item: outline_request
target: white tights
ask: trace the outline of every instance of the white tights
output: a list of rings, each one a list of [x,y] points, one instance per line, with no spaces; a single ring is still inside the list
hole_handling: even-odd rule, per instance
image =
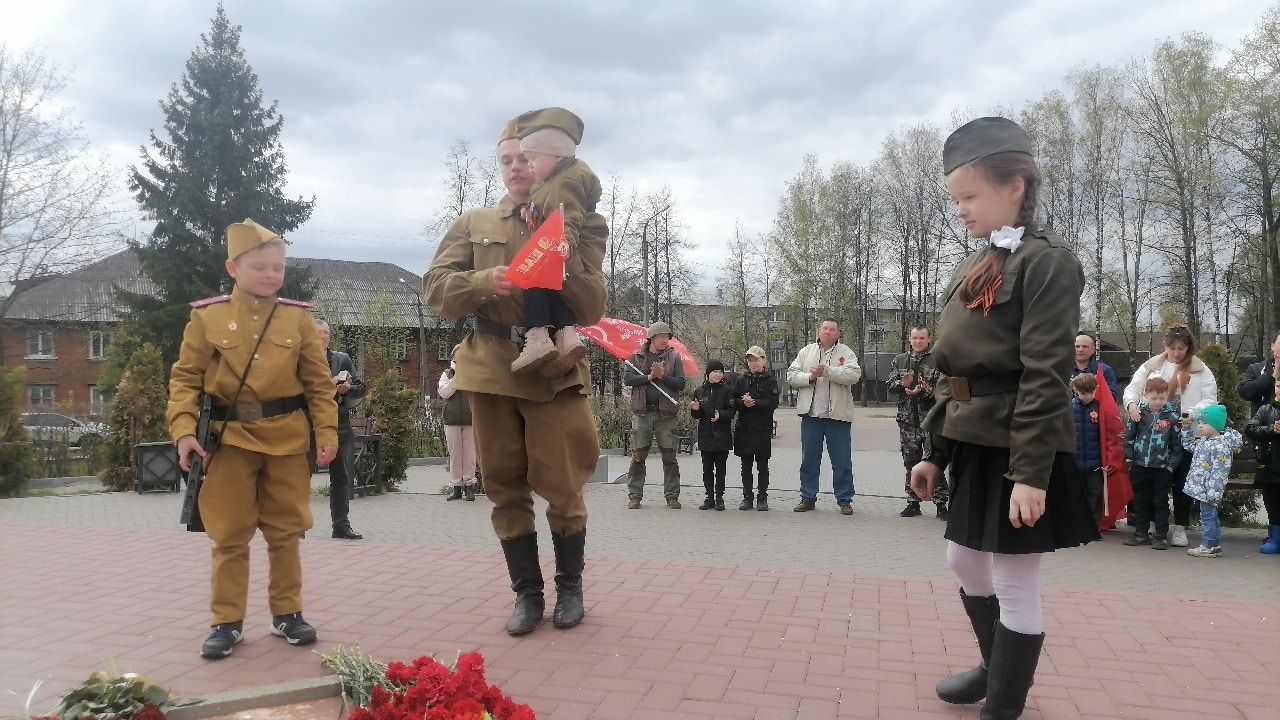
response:
[[[1040,570],[1041,554],[1012,555],[976,551],[953,542],[948,542],[947,562],[960,581],[966,596],[997,596],[1000,608],[1000,621],[1007,629],[1024,634],[1039,634],[1043,632],[1043,620]]]

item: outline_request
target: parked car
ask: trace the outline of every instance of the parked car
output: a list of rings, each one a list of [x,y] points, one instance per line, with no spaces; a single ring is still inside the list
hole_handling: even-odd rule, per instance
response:
[[[57,413],[43,412],[31,412],[21,414],[21,420],[32,440],[39,442],[60,443],[82,447],[91,445],[105,437],[108,433],[107,425],[95,422],[85,422],[75,418]]]

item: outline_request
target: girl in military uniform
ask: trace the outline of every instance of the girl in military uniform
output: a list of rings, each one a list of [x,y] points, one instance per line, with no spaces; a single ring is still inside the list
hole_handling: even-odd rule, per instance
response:
[[[1081,265],[1061,238],[1033,220],[1040,180],[1028,135],[1016,124],[1004,118],[981,118],[959,128],[946,140],[943,156],[947,187],[968,233],[991,243],[963,260],[947,288],[933,356],[937,367],[948,379],[936,390],[937,404],[923,422],[928,435],[924,459],[912,468],[912,487],[918,497],[931,497],[943,470],[950,469],[951,508],[946,531],[949,564],[960,580],[962,601],[978,640],[983,662],[978,667],[938,682],[937,693],[946,702],[962,704],[986,700],[979,717],[986,720],[1020,717],[1031,685],[1044,637],[1040,589],[1040,554],[1085,543],[1100,537],[1073,463],[1074,435],[1067,383],[1083,285]]]
[[[275,297],[285,278],[285,246],[283,240],[266,228],[249,220],[229,226],[227,272],[236,281],[232,294],[195,302],[171,376],[167,419],[183,471],[190,470],[192,453],[202,456],[207,475],[198,498],[198,510],[212,545],[211,630],[200,651],[207,660],[225,658],[242,639],[249,578],[249,543],[260,528],[268,547],[271,632],[295,646],[315,643],[317,632],[302,616],[302,573],[299,540],[314,522],[309,506],[311,473],[307,455],[314,432],[318,465],[326,466],[337,456],[337,405],[328,363],[310,304]],[[202,446],[195,436],[202,393],[213,397],[212,428],[218,439],[216,451]]]

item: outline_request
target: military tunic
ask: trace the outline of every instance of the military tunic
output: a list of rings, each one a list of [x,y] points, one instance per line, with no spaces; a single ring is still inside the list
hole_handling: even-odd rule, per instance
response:
[[[547,515],[553,534],[572,535],[585,528],[587,513],[581,492],[598,462],[598,436],[587,397],[591,391],[591,371],[585,358],[564,376],[547,380],[537,374],[514,376],[509,369],[521,349],[511,338],[473,331],[458,348],[454,388],[470,392],[478,455],[488,497],[494,504],[492,522],[499,539],[508,540],[534,533],[533,492],[548,500]],[[493,268],[508,265],[530,234],[515,202],[506,197],[497,207],[472,210],[462,215],[447,231],[423,282],[428,305],[444,318],[455,320],[471,315],[506,326],[524,326],[521,290],[503,298],[493,291]],[[606,298],[602,267],[605,250],[604,234],[583,231],[567,264],[562,296],[580,324],[596,324],[604,312]],[[604,227],[604,218],[589,212],[583,226]]]
[[[1080,296],[1084,283],[1081,264],[1059,236],[1047,229],[1029,227],[1023,236],[1024,244],[1006,258],[1001,283],[989,312],[965,306],[958,289],[967,272],[995,249],[989,247],[972,254],[959,265],[946,291],[933,356],[936,368],[948,378],[935,391],[937,403],[922,423],[929,436],[924,458],[944,469],[951,465],[951,507],[946,538],[975,550],[1008,553],[1045,552],[1098,539],[1083,487],[1074,471],[1074,431],[1067,380],[1073,359],[1070,349],[1078,328]],[[1023,483],[1046,490],[1046,518],[1032,527],[1014,528],[1007,518],[1013,483]],[[970,385],[971,397],[963,400],[955,390],[962,382]]]
[[[171,376],[167,417],[173,441],[196,433],[200,393],[212,395],[215,407],[250,405],[304,395],[311,420],[301,410],[253,421],[213,421],[213,429],[221,442],[205,463],[208,472],[199,497],[199,510],[213,545],[212,625],[244,620],[249,572],[249,543],[256,529],[262,529],[270,561],[269,600],[273,616],[302,611],[300,537],[313,523],[309,507],[310,471],[306,455],[313,432],[317,447],[337,447],[337,407],[324,351],[313,317],[305,303],[274,298],[257,298],[236,287],[230,295],[195,303]],[[246,366],[250,371],[237,395]]]

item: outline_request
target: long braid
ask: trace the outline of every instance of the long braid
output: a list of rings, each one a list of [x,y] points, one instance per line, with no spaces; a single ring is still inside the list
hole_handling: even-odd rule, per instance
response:
[[[974,161],[973,165],[986,173],[989,180],[999,186],[1006,186],[1020,176],[1024,182],[1024,191],[1016,223],[1022,227],[1029,228],[1034,222],[1041,179],[1033,159],[1020,153],[999,153]],[[1005,263],[1012,251],[1001,248],[992,248],[985,257],[966,274],[959,289],[961,300],[970,308],[982,307],[987,315],[994,304],[995,295],[1004,281],[1002,275]]]

